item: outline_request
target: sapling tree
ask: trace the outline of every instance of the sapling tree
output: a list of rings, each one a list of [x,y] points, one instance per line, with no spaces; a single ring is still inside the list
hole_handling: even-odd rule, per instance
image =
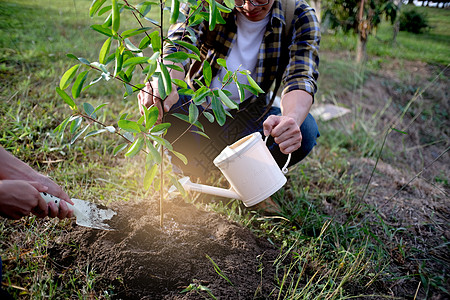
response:
[[[163,221],[164,176],[168,178],[183,193],[183,189],[175,177],[164,164],[164,153],[169,152],[187,163],[185,156],[174,150],[172,144],[163,137],[172,124],[157,122],[159,111],[156,106],[142,107],[143,115],[138,115],[139,107],[135,107],[132,111],[123,114],[116,124],[106,124],[98,119],[98,112],[110,104],[105,103],[95,107],[89,103],[80,103],[80,95],[88,89],[92,89],[99,81],[110,82],[117,81],[124,85],[124,97],[134,96],[141,90],[152,95],[155,83],[152,79],[157,78],[160,101],[163,101],[176,88],[178,93],[192,96],[189,106],[188,115],[173,114],[177,117],[198,128],[195,132],[201,135],[207,136],[202,125],[198,120],[200,114],[204,114],[209,121],[223,125],[228,114],[223,105],[235,110],[239,106],[229,98],[229,92],[223,88],[230,84],[236,84],[243,102],[244,88],[255,94],[263,92],[246,70],[229,71],[223,80],[221,89],[211,89],[212,73],[209,63],[204,62],[202,66],[204,80],[195,82],[201,87],[194,91],[183,81],[171,77],[172,70],[183,71],[178,65],[187,60],[202,60],[199,49],[195,46],[196,36],[191,27],[204,21],[208,22],[210,31],[218,24],[225,23],[222,14],[231,12],[234,7],[234,0],[225,0],[223,5],[213,0],[171,0],[171,6],[164,0],[158,2],[146,1],[134,4],[126,0],[94,0],[89,9],[90,16],[104,17],[104,23],[91,25],[94,32],[104,36],[105,40],[98,53],[98,61],[93,61],[70,54],[66,55],[77,62],[63,74],[56,91],[73,112],[54,131],[62,135],[68,127],[73,136],[70,143],[74,143],[80,137],[88,137],[107,132],[117,135],[119,141],[112,154],[116,155],[125,150],[125,157],[132,157],[143,151],[146,155],[145,174],[143,184],[145,189],[149,189],[159,172],[159,178],[161,217],[161,225]],[[169,20],[171,24],[183,24],[185,40],[169,40],[163,22],[170,13]],[[123,28],[121,21],[127,14],[135,20],[136,28]],[[211,100],[211,113],[206,110],[200,113],[196,106],[205,103],[208,96]],[[237,73],[247,76],[249,84],[238,83]],[[180,14],[180,4],[189,7],[189,15]],[[175,47],[180,51],[165,53],[165,44]],[[156,8],[160,10],[157,18],[150,18],[150,12]],[[222,59],[217,62],[228,71],[226,61]],[[143,89],[147,80],[150,84],[150,90]]]

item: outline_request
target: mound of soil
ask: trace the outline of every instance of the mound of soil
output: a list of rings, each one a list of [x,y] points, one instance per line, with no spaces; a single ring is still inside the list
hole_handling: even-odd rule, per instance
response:
[[[159,208],[155,201],[132,203],[123,203],[111,207],[118,213],[109,223],[116,231],[103,231],[76,226],[65,235],[56,240],[49,250],[54,262],[61,270],[76,267],[88,266],[98,275],[97,288],[107,289],[114,285],[114,298],[121,299],[203,299],[211,294],[220,299],[269,299],[277,296],[274,283],[275,269],[273,262],[280,253],[266,240],[257,238],[248,230],[212,212],[207,212],[181,200],[177,199],[165,204],[165,217],[164,226],[160,228]],[[181,293],[189,285],[195,289]]]

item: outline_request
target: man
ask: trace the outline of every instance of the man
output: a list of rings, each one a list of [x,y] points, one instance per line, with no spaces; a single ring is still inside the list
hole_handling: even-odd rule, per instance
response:
[[[252,77],[266,94],[258,97],[246,92],[246,100],[240,104],[239,109],[228,111],[232,115],[222,127],[215,123],[210,123],[203,114],[198,118],[210,139],[191,132],[184,133],[190,125],[170,115],[175,112],[187,114],[190,98],[185,96],[179,97],[175,85],[171,93],[161,105],[156,84],[146,83],[145,91],[141,91],[138,96],[139,107],[146,106],[156,105],[160,110],[160,122],[163,117],[162,112],[170,112],[164,116],[164,121],[173,124],[168,130],[166,138],[173,143],[174,148],[187,156],[189,163],[185,167],[175,158],[175,164],[183,169],[184,173],[205,179],[213,167],[212,161],[226,145],[230,145],[240,138],[259,130],[265,137],[270,135],[268,147],[280,167],[286,162],[287,154],[292,153],[290,165],[296,164],[306,156],[315,145],[319,134],[316,122],[309,112],[316,89],[318,74],[320,31],[319,24],[312,8],[303,1],[296,1],[292,24],[286,24],[288,12],[280,0],[235,0],[235,10],[228,14],[222,14],[227,24],[218,24],[213,31],[209,33],[207,21],[192,28],[197,36],[197,46],[205,56],[205,60],[209,62],[213,71],[213,79],[211,87],[215,89],[221,88],[227,71],[216,62],[218,58],[226,59],[228,69],[232,71],[246,69],[250,71]],[[185,72],[171,70],[171,77],[187,81],[191,86],[195,86],[194,78],[203,81],[202,68],[195,67],[195,63],[186,62],[178,65],[184,68]],[[267,107],[269,100],[269,90],[278,77],[283,79],[284,85],[281,98],[280,107]],[[183,38],[187,41],[183,24],[174,24],[169,31],[169,38],[174,40]],[[239,93],[233,84],[224,87],[232,93],[231,99],[239,103]],[[166,45],[166,53],[178,51],[175,47]],[[200,112],[209,110],[208,102],[199,108]],[[248,84],[247,78],[243,76],[239,78],[240,83]],[[187,15],[188,11],[181,11]]]

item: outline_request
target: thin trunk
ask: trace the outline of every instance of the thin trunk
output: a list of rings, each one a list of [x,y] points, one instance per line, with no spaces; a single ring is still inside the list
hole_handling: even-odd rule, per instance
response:
[[[401,11],[402,1],[394,1],[394,2],[397,6],[397,13],[396,18],[393,29],[393,44],[395,44],[397,43],[396,39],[399,32],[400,22],[400,17]],[[395,2],[399,2],[397,3],[395,3]]]
[[[356,60],[357,63],[362,63],[366,61],[367,60],[366,49],[367,41],[367,37],[363,37],[360,32],[358,35],[357,47]]]

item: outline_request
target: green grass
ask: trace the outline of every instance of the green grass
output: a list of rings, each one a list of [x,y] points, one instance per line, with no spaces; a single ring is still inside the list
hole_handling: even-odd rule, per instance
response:
[[[242,224],[280,247],[280,255],[275,264],[279,275],[276,284],[280,292],[279,299],[344,299],[361,294],[370,295],[378,286],[394,277],[387,270],[390,263],[390,250],[384,241],[391,240],[402,230],[379,221],[368,220],[365,215],[376,214],[374,208],[359,201],[365,186],[355,182],[349,163],[350,158],[375,158],[379,150],[382,133],[376,128],[379,115],[367,116],[360,105],[361,85],[370,73],[352,63],[353,56],[349,54],[347,60],[325,57],[321,63],[320,91],[316,99],[335,99],[338,90],[352,91],[353,114],[350,118],[321,124],[320,144],[309,158],[289,172],[289,184],[273,197],[283,208],[282,218],[264,217],[244,208],[239,201],[219,202],[209,205],[210,208]],[[105,38],[88,28],[101,19],[88,17],[88,10],[91,0],[65,1],[0,1],[0,113],[2,120],[0,131],[0,144],[20,158],[54,179],[73,195],[105,203],[150,197],[154,191],[143,191],[139,160],[125,160],[110,155],[117,143],[116,137],[107,134],[69,144],[72,135],[67,131],[62,139],[53,133],[53,129],[66,117],[70,115],[70,110],[56,94],[55,89],[62,74],[75,62],[65,56],[70,53],[94,60]],[[5,261],[4,280],[8,285],[8,291],[23,299],[63,298],[88,296],[109,298],[104,291],[96,290],[97,273],[89,267],[69,270],[62,275],[55,273],[47,259],[47,246],[51,240],[64,233],[66,223],[55,220],[44,223],[37,222],[35,218],[25,218],[16,222],[0,222],[0,246],[2,257]],[[369,38],[368,57],[377,56],[367,68],[372,72],[380,71],[375,60],[400,59],[447,65],[450,61],[448,25],[448,10],[423,9],[429,13],[432,30],[417,36],[403,32],[399,33],[397,49],[390,44],[391,30],[387,23],[381,24],[376,37]],[[113,103],[99,116],[102,121],[114,124],[122,113],[135,110],[135,97],[123,99],[123,87],[119,84],[102,84],[86,93],[81,100],[97,105],[107,102]],[[325,51],[352,51],[356,42],[351,36],[323,34],[322,47]],[[428,106],[418,103],[411,107],[416,111],[426,111],[423,115],[431,124],[438,125],[448,117],[440,106]],[[441,275],[429,274],[425,262],[419,271],[423,282],[443,287]],[[397,84],[402,93],[411,92],[408,74],[405,79]],[[194,282],[190,288],[211,295],[215,292]],[[448,183],[448,177],[443,174],[435,180]],[[374,231],[375,226],[383,229],[383,236],[378,236]],[[334,203],[335,211],[326,211],[327,203]],[[391,155],[386,148],[381,157],[389,159]],[[133,20],[125,20],[123,26],[131,26]],[[405,258],[404,248],[400,241],[399,248]],[[390,107],[391,102],[387,100],[385,106]]]

